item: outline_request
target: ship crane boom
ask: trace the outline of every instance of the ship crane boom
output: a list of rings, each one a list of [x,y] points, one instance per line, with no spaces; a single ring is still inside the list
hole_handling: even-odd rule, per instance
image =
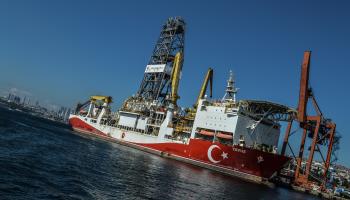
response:
[[[178,88],[181,74],[182,64],[182,57],[183,57],[181,52],[178,52],[175,57],[174,63],[172,71],[171,81],[172,83],[171,100],[174,105],[177,105],[177,99],[181,98],[178,95]]]
[[[200,99],[204,98],[207,88],[209,82],[210,80],[210,97],[212,97],[212,93],[213,79],[213,69],[211,68],[209,68],[206,75],[202,85],[201,88],[200,92],[197,99],[196,104],[194,106],[196,109],[199,103]]]

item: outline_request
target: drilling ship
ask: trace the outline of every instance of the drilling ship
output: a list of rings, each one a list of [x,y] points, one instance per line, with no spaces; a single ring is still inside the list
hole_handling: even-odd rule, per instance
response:
[[[179,98],[178,91],[184,60],[185,21],[180,17],[175,17],[167,20],[163,26],[149,62],[146,66],[143,79],[137,93],[124,101],[120,109],[115,112],[111,111],[112,96],[92,96],[84,103],[78,103],[74,114],[70,115],[69,122],[73,130],[81,134],[91,135],[144,151],[191,164],[247,180],[261,183],[266,182],[274,176],[291,158],[278,154],[277,148],[280,135],[281,121],[290,121],[296,114],[295,110],[286,106],[266,101],[248,100],[236,100],[237,90],[232,72],[230,72],[223,98],[216,100],[212,98],[213,69],[209,68],[194,106],[186,109],[181,107],[176,103]],[[209,85],[210,95],[205,95]]]

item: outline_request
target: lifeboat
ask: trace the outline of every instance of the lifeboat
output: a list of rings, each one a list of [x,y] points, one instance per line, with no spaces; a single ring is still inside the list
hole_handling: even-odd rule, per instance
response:
[[[233,139],[233,137],[232,133],[226,133],[218,132],[216,136],[217,137],[225,139]]]
[[[204,135],[210,136],[214,136],[214,132],[211,131],[201,130],[197,133]]]

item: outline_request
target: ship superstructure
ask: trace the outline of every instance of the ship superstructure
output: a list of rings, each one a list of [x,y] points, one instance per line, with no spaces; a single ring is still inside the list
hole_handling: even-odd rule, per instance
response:
[[[168,157],[231,175],[254,181],[260,182],[271,178],[290,158],[277,154],[278,141],[280,134],[280,121],[289,121],[296,115],[296,111],[285,106],[265,101],[247,100],[236,100],[237,90],[232,71],[228,79],[224,97],[217,100],[211,98],[212,92],[213,71],[210,67],[205,78],[196,102],[193,108],[184,109],[177,105],[178,90],[184,58],[184,45],[185,23],[182,18],[177,17],[168,19],[162,28],[161,33],[149,62],[145,69],[144,76],[137,94],[125,100],[122,106],[116,113],[111,113],[109,105],[112,101],[111,97],[101,96],[93,96],[86,103],[78,105],[75,114],[70,115],[70,123],[75,131],[82,133],[94,135],[142,150]],[[207,87],[210,82],[210,97],[206,96]]]

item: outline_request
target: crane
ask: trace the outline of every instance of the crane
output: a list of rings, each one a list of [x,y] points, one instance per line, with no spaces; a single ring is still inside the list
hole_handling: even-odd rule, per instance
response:
[[[175,105],[177,105],[177,99],[181,98],[178,95],[178,89],[180,77],[181,72],[182,68],[182,57],[183,57],[181,52],[178,52],[175,57],[173,66],[171,76],[171,83],[172,81],[171,90],[171,102]]]
[[[210,80],[210,97],[212,97],[212,93],[213,79],[213,69],[211,68],[209,68],[206,74],[205,78],[201,87],[200,92],[198,96],[197,100],[194,106],[195,110],[196,109],[199,103],[200,99],[204,98],[206,90],[207,90],[207,87]]]
[[[89,100],[85,101],[87,102],[82,103],[78,103],[75,110],[75,113],[79,113],[81,109],[82,109],[88,105],[90,105],[89,111],[90,110],[92,105],[95,105],[97,101],[101,101],[105,103],[107,104],[105,105],[110,105],[108,104],[112,103],[112,97],[110,96],[105,96],[97,95],[93,95],[95,96],[90,96]]]
[[[331,158],[334,144],[335,146],[337,141],[336,130],[336,125],[332,120],[325,118],[318,105],[315,96],[309,83],[310,67],[311,51],[305,51],[303,61],[301,67],[301,72],[299,96],[299,100],[297,110],[297,115],[294,120],[299,123],[299,127],[303,130],[302,136],[300,144],[299,153],[296,158],[296,168],[294,176],[295,180],[295,184],[309,188],[313,182],[310,177],[312,177],[311,170],[315,152],[319,153],[323,161],[323,167],[324,171],[323,176],[323,180],[320,180],[322,189],[325,189],[325,186],[328,179],[327,173],[331,163]],[[288,146],[290,147],[288,142],[291,135],[292,121],[290,121],[287,127],[281,154],[284,155]],[[302,170],[302,162],[305,158],[304,154],[305,146],[310,143],[309,151],[310,150],[306,163],[305,170]],[[316,112],[315,116],[308,113],[308,103],[310,99]],[[327,150],[325,160],[319,145],[325,146]],[[309,139],[309,143],[305,141]]]

